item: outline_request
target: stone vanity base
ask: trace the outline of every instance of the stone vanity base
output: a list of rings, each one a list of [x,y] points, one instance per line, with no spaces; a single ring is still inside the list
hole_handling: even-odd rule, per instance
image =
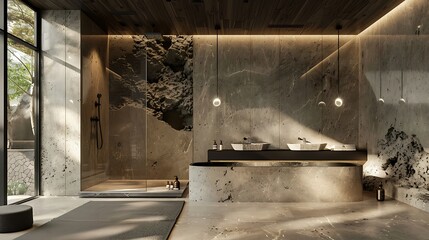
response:
[[[362,201],[363,196],[362,177],[362,166],[358,164],[343,163],[315,162],[263,162],[254,161],[250,162],[209,162],[191,163],[189,171],[189,197],[191,201],[222,202],[343,202]]]

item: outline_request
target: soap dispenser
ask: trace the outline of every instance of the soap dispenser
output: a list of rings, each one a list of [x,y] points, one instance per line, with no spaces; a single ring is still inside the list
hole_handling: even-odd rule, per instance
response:
[[[180,190],[180,183],[177,176],[175,176],[175,181],[173,183],[173,190]]]
[[[216,140],[214,140],[212,148],[213,150],[217,150],[217,145]]]
[[[385,189],[384,191],[383,186],[381,182],[379,186],[377,189],[377,197],[376,195],[377,201],[384,201],[385,199]]]
[[[220,140],[219,149],[217,150],[222,151],[223,149],[223,145],[222,140]]]

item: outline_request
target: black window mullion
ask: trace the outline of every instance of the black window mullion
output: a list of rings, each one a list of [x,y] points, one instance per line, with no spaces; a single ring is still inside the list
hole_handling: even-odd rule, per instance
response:
[[[6,4],[7,0],[3,0],[3,7],[4,27],[4,31],[2,31],[3,41],[3,56],[1,56],[3,61],[3,76],[0,80],[0,85],[4,89],[0,93],[0,105],[3,106],[3,111],[0,111],[0,130],[4,131],[1,133],[0,146],[0,175],[1,173],[0,182],[0,205],[7,205],[7,145],[7,106],[6,108],[7,100],[7,63],[6,59],[7,53],[7,46],[6,42],[7,36],[4,34],[7,30],[7,15],[6,13],[7,9]]]
[[[40,109],[41,103],[41,90],[40,86],[41,82],[40,83],[41,75],[41,38],[41,16],[38,11],[34,10],[36,11],[36,44],[37,48],[36,53],[37,54],[35,66],[36,72],[35,76],[36,80],[34,86],[34,93],[36,97],[36,104],[35,135],[36,139],[35,140],[34,165],[34,185],[35,183],[34,190],[35,188],[34,195],[36,196],[40,195],[41,183],[41,163],[40,159],[41,139],[40,123],[41,121],[41,113]]]
[[[35,51],[38,51],[38,48],[35,46],[19,38],[12,34],[8,33],[7,34],[7,38],[10,39],[11,39],[16,42],[22,45]]]

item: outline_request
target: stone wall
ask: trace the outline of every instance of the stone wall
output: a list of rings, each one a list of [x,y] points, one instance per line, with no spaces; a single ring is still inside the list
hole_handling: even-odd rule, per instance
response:
[[[358,44],[353,37],[341,36],[340,93],[344,100],[344,106],[340,108],[334,107],[334,99],[338,96],[337,65],[337,36],[219,36],[219,95],[223,104],[217,108],[212,105],[212,101],[216,94],[216,36],[194,36],[194,137],[195,141],[194,162],[207,162],[207,149],[211,148],[213,140],[222,140],[225,148],[231,148],[230,143],[243,141],[243,137],[249,137],[254,141],[270,142],[270,148],[287,149],[287,143],[298,143],[298,137],[304,137],[313,142],[327,142],[329,146],[341,143],[358,144],[358,111],[359,101],[358,97],[359,69]],[[317,105],[321,101],[325,101],[325,106]]]
[[[41,84],[41,190],[43,195],[77,195],[80,190],[80,157],[81,119],[80,115],[81,103],[81,37],[80,33],[81,19],[80,11],[49,10],[42,12],[42,23]]]
[[[368,162],[364,165],[365,185],[369,190],[381,182],[387,184],[388,194],[400,200],[428,211],[429,181],[429,127],[429,101],[428,94],[429,90],[428,79],[429,44],[427,40],[428,36],[429,14],[429,2],[424,0],[407,0],[358,36],[361,50],[360,107],[360,144],[368,148]],[[403,105],[399,101],[401,96],[407,101]],[[385,103],[377,102],[381,95]]]

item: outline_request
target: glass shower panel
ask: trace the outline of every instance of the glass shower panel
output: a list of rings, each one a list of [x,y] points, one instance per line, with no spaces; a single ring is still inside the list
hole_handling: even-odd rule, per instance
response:
[[[109,117],[109,160],[107,172],[110,182],[128,189],[135,190],[146,190],[147,186],[147,168],[146,164],[147,154],[147,103],[146,99],[147,87],[147,59],[144,45],[140,44],[141,40],[139,36],[122,36],[109,36],[109,100],[110,104]]]

